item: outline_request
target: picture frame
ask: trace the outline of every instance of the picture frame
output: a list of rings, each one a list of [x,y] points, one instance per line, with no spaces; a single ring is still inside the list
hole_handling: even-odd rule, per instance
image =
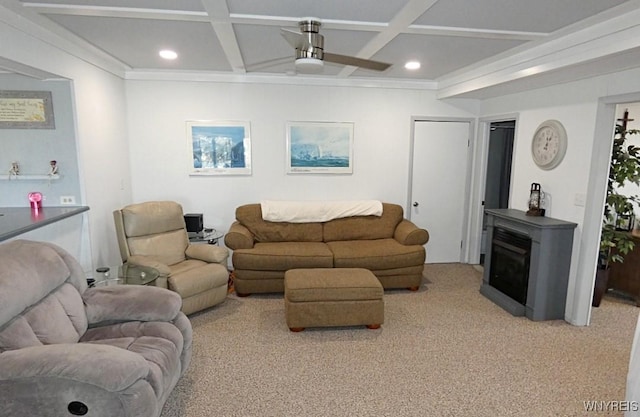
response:
[[[251,175],[252,171],[251,162],[251,146],[250,123],[246,121],[235,121],[222,120],[218,121],[186,121],[186,133],[189,151],[189,175],[196,176],[237,175]]]
[[[52,100],[52,93],[49,91],[24,91],[0,90],[0,128],[5,129],[55,129],[55,123]]]
[[[286,173],[291,174],[353,174],[353,156],[354,122],[287,122],[286,131]]]

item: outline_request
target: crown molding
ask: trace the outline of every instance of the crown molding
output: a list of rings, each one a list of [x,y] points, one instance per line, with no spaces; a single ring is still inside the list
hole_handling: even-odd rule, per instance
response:
[[[323,76],[283,75],[248,74],[236,74],[216,72],[186,71],[139,70],[126,71],[125,80],[165,81],[206,82],[231,83],[292,85],[311,86],[344,87],[377,88],[423,90],[436,91],[437,83],[432,81],[396,79],[338,78]]]
[[[569,70],[573,67],[591,63],[628,52],[640,47],[640,1],[631,1],[600,15],[566,28],[534,43],[509,50],[504,53],[437,79],[438,83],[438,99],[465,96],[471,96],[476,92],[516,81],[521,81],[563,70]],[[533,81],[531,88],[536,88]]]

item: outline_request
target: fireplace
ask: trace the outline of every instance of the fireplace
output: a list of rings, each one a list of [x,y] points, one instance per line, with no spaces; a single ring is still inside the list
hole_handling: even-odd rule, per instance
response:
[[[489,284],[496,289],[521,304],[526,305],[529,276],[531,249],[531,238],[525,235],[507,230],[503,228],[494,228],[491,251],[491,263],[490,267]]]
[[[491,247],[485,258],[483,281],[480,290],[482,294],[507,311],[515,316],[525,316],[532,320],[564,319],[574,231],[577,224],[547,217],[527,216],[524,211],[512,209],[487,209],[487,233]]]

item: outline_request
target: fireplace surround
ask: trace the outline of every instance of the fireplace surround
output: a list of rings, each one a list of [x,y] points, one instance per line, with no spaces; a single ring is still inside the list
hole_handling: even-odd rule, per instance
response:
[[[487,209],[487,233],[491,248],[486,255],[483,280],[480,291],[485,296],[514,316],[525,316],[534,321],[543,320],[564,319],[565,308],[574,230],[577,224],[547,217],[526,216],[524,211],[512,209]]]

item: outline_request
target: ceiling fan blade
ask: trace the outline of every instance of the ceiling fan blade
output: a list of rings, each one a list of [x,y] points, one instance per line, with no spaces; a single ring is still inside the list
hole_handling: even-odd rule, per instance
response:
[[[389,68],[392,65],[390,64],[377,61],[369,60],[348,56],[324,52],[324,61],[363,68],[378,71],[383,71]]]
[[[301,49],[304,44],[305,40],[305,36],[301,33],[286,29],[281,28],[281,34],[289,44],[293,47],[297,49]]]
[[[263,61],[247,65],[247,71],[251,72],[255,72],[267,69],[273,67],[285,64],[293,64],[294,60],[292,56],[286,57],[281,57]]]

